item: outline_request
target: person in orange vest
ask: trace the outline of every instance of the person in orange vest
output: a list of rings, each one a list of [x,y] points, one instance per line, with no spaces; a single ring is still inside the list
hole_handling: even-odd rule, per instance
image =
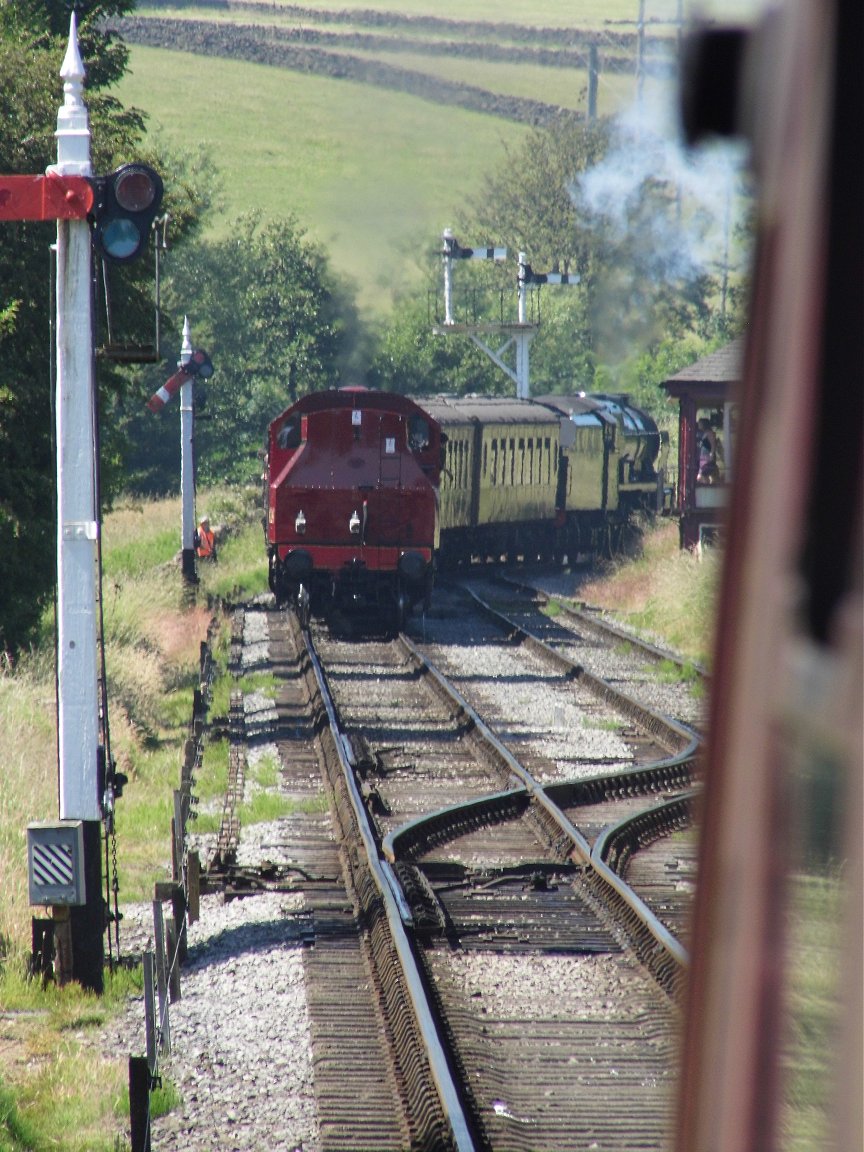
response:
[[[207,559],[215,561],[216,557],[215,535],[210,526],[209,518],[206,516],[201,519],[196,535],[196,553],[199,559]]]

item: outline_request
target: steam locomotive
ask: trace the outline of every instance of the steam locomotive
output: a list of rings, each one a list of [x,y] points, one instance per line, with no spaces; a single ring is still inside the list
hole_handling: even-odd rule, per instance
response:
[[[413,399],[355,387],[307,395],[278,416],[269,426],[265,469],[266,531],[270,586],[279,603],[293,603],[306,618],[313,604],[349,603],[393,610],[398,627],[417,603],[429,604],[436,565],[504,555],[562,556],[613,549],[636,510],[656,510],[663,502],[666,441],[650,416],[616,396],[552,396],[536,401],[483,397]]]
[[[301,618],[307,621],[312,605],[331,601],[381,605],[395,610],[398,627],[418,600],[430,601],[433,578],[433,557],[438,544],[438,496],[442,436],[437,423],[410,398],[355,387],[307,394],[277,417],[269,426],[265,465],[266,537],[269,560],[269,585],[279,603],[293,602]]]

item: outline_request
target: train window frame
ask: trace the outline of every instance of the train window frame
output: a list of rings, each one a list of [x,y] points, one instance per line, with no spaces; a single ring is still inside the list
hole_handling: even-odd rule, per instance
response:
[[[424,416],[415,414],[408,417],[405,422],[406,428],[406,439],[409,450],[413,453],[422,453],[428,449],[431,441],[430,432],[430,421]]]

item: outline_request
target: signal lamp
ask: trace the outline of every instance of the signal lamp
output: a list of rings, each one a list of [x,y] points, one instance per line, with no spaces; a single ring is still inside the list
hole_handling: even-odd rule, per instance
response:
[[[202,380],[207,380],[211,378],[214,372],[213,364],[208,354],[202,349],[195,349],[185,363],[182,358],[178,366],[184,373],[197,377]]]
[[[128,164],[120,167],[111,176],[93,178],[94,202],[92,213],[94,228],[94,243],[104,256],[116,262],[128,262],[137,258],[145,249],[153,222],[161,204],[164,190],[162,179],[154,169],[142,164]]]

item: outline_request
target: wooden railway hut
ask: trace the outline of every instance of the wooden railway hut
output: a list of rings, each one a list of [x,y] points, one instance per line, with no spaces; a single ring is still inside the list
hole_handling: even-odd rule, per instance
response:
[[[679,518],[681,548],[695,548],[717,540],[722,533],[734,470],[738,411],[738,390],[743,358],[743,338],[739,338],[666,380],[662,386],[669,396],[679,401],[678,478],[674,509]]]

